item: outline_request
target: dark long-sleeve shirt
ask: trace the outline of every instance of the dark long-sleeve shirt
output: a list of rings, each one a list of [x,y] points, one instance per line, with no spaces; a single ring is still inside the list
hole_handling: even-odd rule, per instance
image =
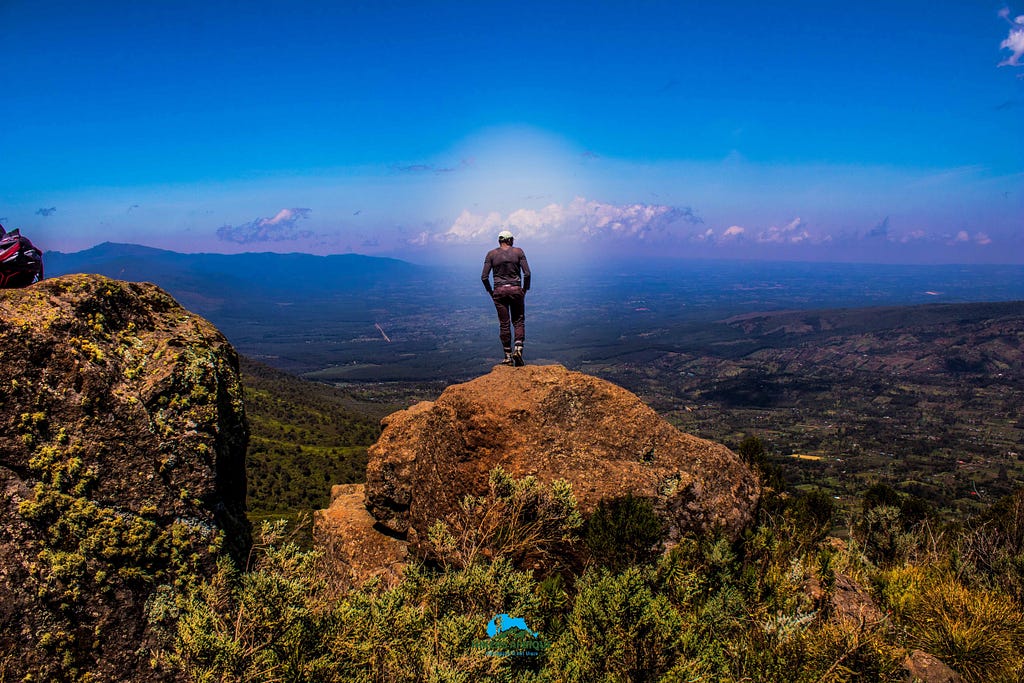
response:
[[[493,271],[493,288],[505,285],[521,286],[524,292],[530,289],[531,275],[528,263],[523,250],[517,247],[498,247],[488,252],[485,258],[481,279],[486,290],[490,293],[494,291],[489,278]]]

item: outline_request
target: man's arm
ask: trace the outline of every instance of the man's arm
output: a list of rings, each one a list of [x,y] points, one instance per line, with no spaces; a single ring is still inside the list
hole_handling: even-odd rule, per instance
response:
[[[531,281],[531,273],[525,254],[521,251],[520,265],[523,277],[523,289],[524,293],[530,289]]]
[[[485,257],[485,259],[481,279],[485,289],[489,294],[493,294],[492,286],[489,278],[492,267],[491,259],[491,255],[489,252]]]

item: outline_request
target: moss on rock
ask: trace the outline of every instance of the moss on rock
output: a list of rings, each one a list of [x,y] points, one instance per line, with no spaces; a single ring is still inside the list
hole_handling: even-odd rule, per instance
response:
[[[121,282],[94,275],[72,275],[45,281],[26,289],[0,291],[0,358],[6,374],[0,385],[0,481],[7,494],[0,541],[0,655],[6,656],[5,675],[46,680],[159,680],[165,675],[150,669],[147,647],[151,634],[144,615],[147,600],[166,586],[181,586],[213,573],[221,549],[241,559],[248,551],[251,533],[245,517],[245,453],[248,437],[236,353],[213,325],[185,310],[155,285]]]

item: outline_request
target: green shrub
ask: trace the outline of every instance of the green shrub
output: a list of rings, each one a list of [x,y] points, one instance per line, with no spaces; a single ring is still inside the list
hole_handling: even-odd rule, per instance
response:
[[[590,570],[579,580],[577,596],[568,619],[568,626],[550,651],[550,674],[559,680],[592,682],[597,681],[655,681],[674,665],[680,654],[680,639],[686,627],[683,619],[667,598],[652,591],[643,570],[633,567],[619,574],[610,573],[606,570]]]
[[[898,507],[886,505],[881,505],[867,510],[855,528],[855,536],[860,543],[866,556],[873,562],[881,566],[889,567],[904,562],[917,541],[915,535],[908,529]]]
[[[264,526],[248,571],[238,571],[225,561],[214,579],[189,592],[164,592],[149,609],[155,624],[174,624],[162,661],[193,681],[397,682],[402,681],[766,681],[791,682],[903,680],[900,664],[907,648],[922,648],[954,667],[969,681],[1014,681],[1024,663],[1022,606],[975,563],[985,556],[969,549],[997,521],[983,517],[956,534],[919,526],[905,531],[899,507],[881,504],[868,506],[869,521],[889,523],[874,529],[876,553],[892,540],[927,552],[928,570],[903,562],[881,569],[866,560],[855,541],[845,547],[820,542],[832,502],[813,496],[787,498],[738,544],[718,535],[683,539],[651,563],[630,565],[620,546],[630,547],[623,529],[644,528],[644,501],[634,499],[617,510],[606,500],[601,525],[624,559],[621,572],[595,566],[576,576],[570,564],[540,579],[512,563],[537,556],[551,560],[570,546],[580,524],[570,489],[510,478],[499,470],[492,474],[489,494],[468,500],[458,514],[433,530],[440,550],[450,553],[440,568],[411,565],[396,586],[376,580],[343,592],[334,587],[317,553],[304,551],[284,536],[282,525]],[[483,649],[488,621],[501,612],[520,617],[552,647],[538,657],[502,657]],[[839,573],[875,583],[885,619],[868,621],[844,618],[827,607]],[[1014,549],[1010,513],[1002,511],[999,548]],[[50,646],[58,647],[67,633],[54,632]],[[812,583],[823,591],[812,597]]]
[[[332,590],[316,567],[320,556],[314,552],[303,552],[285,536],[285,522],[263,523],[253,548],[250,571],[239,572],[227,558],[220,559],[216,576],[186,594],[164,593],[150,605],[150,620],[158,627],[170,617],[177,620],[172,639],[159,658],[194,681],[258,681],[269,680],[312,681],[320,679],[327,651],[322,639],[333,630],[334,615],[324,605]]]
[[[603,498],[587,520],[584,539],[591,561],[614,570],[621,570],[631,565],[648,563],[659,554],[665,524],[655,513],[651,501],[628,494],[624,497],[608,500]]]
[[[486,625],[496,614],[507,613],[524,618],[532,629],[545,632],[537,586],[530,573],[517,570],[504,560],[489,564],[474,564],[462,570],[435,572],[412,566],[400,584],[387,591],[372,583],[351,592],[339,605],[339,627],[330,641],[332,660],[337,664],[337,681],[490,680],[517,668],[514,659],[490,656],[473,643],[486,637]]]
[[[508,562],[476,563],[462,570],[438,572],[411,565],[401,583],[389,588],[375,580],[341,594],[335,589],[316,552],[305,551],[285,537],[284,521],[261,527],[249,570],[241,573],[225,558],[215,577],[184,596],[165,591],[150,606],[150,618],[156,632],[169,623],[174,625],[157,660],[163,667],[179,671],[190,681],[279,681],[330,683],[397,681],[472,681],[533,676],[529,669],[517,670],[517,661],[488,655],[472,643],[486,636],[486,625],[496,614],[507,613],[524,617],[533,629],[543,631],[546,617],[538,585],[530,573],[514,569]]]
[[[917,497],[899,492],[884,484],[875,484],[862,494],[862,511],[852,530],[854,538],[860,543],[865,554],[871,561],[881,566],[891,567],[908,560],[922,544],[918,531],[921,526],[930,523],[932,510],[929,505]]]
[[[791,516],[796,524],[799,533],[806,539],[815,542],[822,540],[831,529],[836,509],[835,503],[832,497],[820,489],[814,489],[809,491],[802,492],[793,499],[791,505]]]

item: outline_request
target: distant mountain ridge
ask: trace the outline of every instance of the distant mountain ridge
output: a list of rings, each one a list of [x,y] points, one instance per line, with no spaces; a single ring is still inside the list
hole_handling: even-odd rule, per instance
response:
[[[335,338],[368,330],[375,334],[373,326],[381,311],[400,305],[409,287],[422,289],[427,279],[436,279],[435,270],[396,259],[350,254],[319,256],[299,253],[187,254],[136,245],[107,242],[76,253],[48,252],[44,255],[47,277],[78,273],[94,273],[124,281],[151,282],[161,287],[188,309],[210,320],[234,343],[252,353],[255,345],[268,338],[309,339],[322,320],[341,327],[328,332]]]
[[[238,283],[250,290],[272,291],[278,289],[295,289],[302,291],[309,289],[335,288],[338,284],[363,285],[393,277],[410,277],[424,272],[425,268],[397,259],[351,254],[321,256],[299,253],[252,252],[239,254],[196,253],[189,254],[131,244],[105,242],[92,248],[72,253],[46,252],[46,274],[53,276],[82,272],[91,272],[128,281],[149,280],[169,290],[191,283],[200,286]]]

